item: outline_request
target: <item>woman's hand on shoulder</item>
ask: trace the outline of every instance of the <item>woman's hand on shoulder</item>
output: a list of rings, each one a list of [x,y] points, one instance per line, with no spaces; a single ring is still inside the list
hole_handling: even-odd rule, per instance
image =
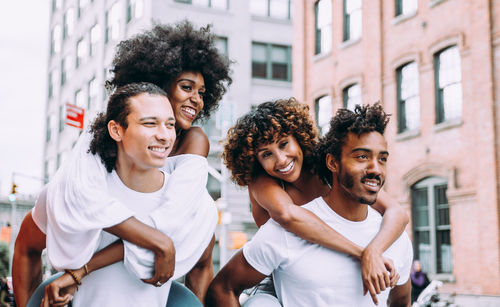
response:
[[[209,140],[207,136],[203,130],[199,127],[193,126],[188,130],[181,134],[175,153],[171,153],[174,155],[187,154],[195,154],[207,157],[210,149],[210,145]]]

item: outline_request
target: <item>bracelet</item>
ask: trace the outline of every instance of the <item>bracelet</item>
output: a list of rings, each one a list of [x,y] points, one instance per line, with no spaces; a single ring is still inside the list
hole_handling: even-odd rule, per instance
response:
[[[85,276],[89,274],[88,267],[86,263],[84,266],[85,274]]]
[[[77,285],[81,285],[81,281],[78,278],[74,272],[74,271],[67,269],[64,271],[67,273],[73,278]]]

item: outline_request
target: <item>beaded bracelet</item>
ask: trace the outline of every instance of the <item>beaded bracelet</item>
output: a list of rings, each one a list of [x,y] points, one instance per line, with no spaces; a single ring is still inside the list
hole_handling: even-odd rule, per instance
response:
[[[74,271],[67,269],[64,271],[67,273],[73,278],[77,285],[81,285],[81,280],[79,280],[75,273],[74,272]]]

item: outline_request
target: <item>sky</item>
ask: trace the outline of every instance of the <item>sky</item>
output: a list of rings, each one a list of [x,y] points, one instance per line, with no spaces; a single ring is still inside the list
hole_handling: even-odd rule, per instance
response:
[[[5,0],[0,3],[0,199],[10,193],[12,181],[12,173],[15,172],[15,182],[18,186],[18,193],[35,195],[41,187],[41,181],[30,177],[41,178],[43,174],[43,159],[45,128],[45,111],[47,87],[47,68],[49,33],[49,0],[29,0],[13,1]]]

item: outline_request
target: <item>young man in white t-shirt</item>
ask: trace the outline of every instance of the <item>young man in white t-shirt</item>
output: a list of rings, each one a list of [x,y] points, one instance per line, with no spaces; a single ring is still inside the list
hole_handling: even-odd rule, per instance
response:
[[[209,289],[207,296],[207,306],[239,306],[238,297],[242,290],[253,286],[272,273],[277,296],[282,306],[374,306],[372,299],[363,288],[359,262],[344,254],[308,242],[285,230],[272,219],[264,224],[250,242],[243,247],[216,276]],[[331,184],[332,188],[329,193],[303,206],[314,213],[334,229],[356,244],[365,247],[379,231],[382,221],[381,216],[369,206],[376,202],[377,195],[385,180],[386,161],[388,157],[387,144],[383,135],[388,119],[381,106],[377,104],[372,106],[357,106],[354,112],[342,108],[332,120],[330,130],[319,144],[318,152],[317,173]],[[410,306],[410,285],[409,276],[412,257],[411,241],[404,232],[382,255],[393,260],[400,277],[396,287],[382,291],[377,297],[379,306]]]
[[[74,233],[74,242],[90,249],[91,253],[97,252],[84,266],[73,269],[60,264],[73,260],[61,253],[50,256],[49,236],[57,237],[57,231],[61,224],[54,220],[54,212],[45,201],[46,193],[42,192],[32,213],[28,215],[30,223],[24,221],[16,247],[14,262],[17,289],[29,294],[26,283],[37,282],[28,271],[32,269],[39,270],[39,253],[33,254],[36,261],[25,258],[21,246],[34,248],[39,251],[43,250],[46,233],[49,258],[54,264],[66,269],[66,273],[45,288],[44,306],[66,304],[74,295],[73,306],[165,306],[168,298],[172,275],[176,278],[187,273],[197,275],[200,283],[206,274],[200,272],[200,262],[211,262],[211,243],[214,223],[204,223],[199,220],[216,220],[215,206],[205,206],[206,211],[201,210],[188,218],[197,222],[203,238],[196,238],[198,233],[190,233],[186,241],[192,240],[193,244],[187,248],[188,252],[181,255],[174,248],[169,237],[146,223],[153,218],[150,214],[156,210],[167,210],[164,205],[168,187],[172,190],[169,170],[164,164],[176,140],[174,114],[165,91],[150,83],[133,83],[117,89],[110,98],[106,112],[99,115],[91,126],[92,139],[86,149],[100,157],[108,173],[104,184],[109,195],[121,201],[125,206],[118,209],[108,208],[109,216],[120,217],[120,223],[111,222],[109,227],[91,232]],[[174,158],[185,172],[199,172],[197,158],[192,155],[184,155]],[[83,224],[79,215],[92,214],[86,207],[72,213],[70,208],[65,208],[72,223],[80,224],[82,229],[89,226]],[[204,189],[189,191],[200,200],[204,199]],[[178,214],[175,218],[189,223],[184,215]],[[211,265],[202,265],[208,269],[211,274]],[[22,307],[27,301],[24,294]],[[74,292],[76,283],[80,291]],[[137,250],[139,245],[145,251]],[[126,240],[122,244],[119,238]],[[39,242],[37,247],[32,242]],[[166,220],[171,224],[175,222]]]

